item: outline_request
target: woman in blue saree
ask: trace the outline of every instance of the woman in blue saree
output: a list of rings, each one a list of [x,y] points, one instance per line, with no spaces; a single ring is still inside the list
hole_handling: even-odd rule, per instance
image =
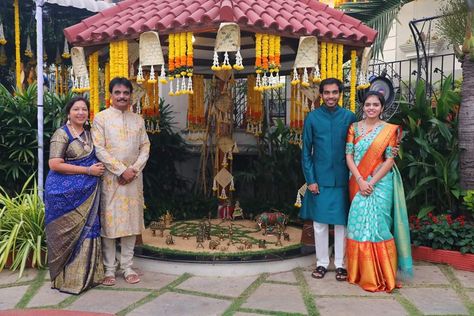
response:
[[[384,104],[384,97],[380,92],[370,91],[366,95],[363,107],[364,119],[351,125],[348,132],[346,148],[346,155],[347,163],[351,173],[349,184],[349,193],[351,204],[348,218],[346,252],[348,276],[348,282],[358,284],[365,290],[374,292],[379,291],[391,292],[397,285],[397,277],[409,277],[413,273],[407,213],[402,181],[394,160],[393,148],[398,146],[401,135],[401,130],[399,126],[387,123],[380,119]]]
[[[104,274],[102,259],[99,215],[100,177],[104,172],[105,168],[96,158],[91,136],[86,124],[89,112],[89,102],[81,97],[75,97],[67,104],[65,109],[68,117],[67,123],[56,131],[51,138],[49,166],[51,170],[47,177],[45,185],[45,205],[46,215],[45,219],[49,269],[53,288],[72,294],[78,294],[91,287],[101,283]]]

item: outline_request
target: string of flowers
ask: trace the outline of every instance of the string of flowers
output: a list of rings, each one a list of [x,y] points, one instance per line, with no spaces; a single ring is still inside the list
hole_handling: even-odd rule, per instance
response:
[[[342,82],[344,82],[343,73],[343,65],[344,51],[343,53],[344,48],[343,44],[337,44],[337,78]],[[338,104],[341,106],[343,105],[343,100],[342,96],[339,100]]]
[[[22,90],[21,73],[21,64],[20,41],[20,29],[19,6],[19,0],[14,0],[14,17],[15,39],[15,63],[16,81],[16,85],[17,89],[21,91]]]
[[[262,134],[263,112],[263,97],[261,92],[257,90],[251,88],[256,86],[256,77],[253,75],[249,75],[247,78],[247,103],[246,116],[247,127],[246,132],[254,134],[255,136],[259,136]]]
[[[332,57],[333,51],[333,43],[327,43],[327,61],[326,66],[327,70],[326,75],[327,73],[327,78],[329,78],[333,77],[333,64],[332,66],[333,59],[333,55]]]
[[[110,78],[120,77],[124,77],[128,78],[128,43],[126,40],[110,42]]]
[[[323,79],[323,80],[327,78],[327,43],[325,42],[321,42],[320,53],[321,72],[321,79]]]
[[[351,70],[350,91],[350,110],[355,113],[356,107],[356,95],[357,75],[357,70],[356,66],[357,60],[357,54],[356,50],[351,50]]]
[[[99,90],[99,71],[98,52],[93,52],[89,57],[89,65],[90,97],[89,96],[90,102],[90,119],[93,121],[94,115],[98,113],[100,109]]]
[[[111,79],[110,78],[110,64],[108,61],[105,65],[104,70],[104,88],[105,94],[104,96],[105,100],[105,104],[107,108],[110,106],[110,99],[109,84]]]
[[[333,49],[332,58],[333,58],[332,63],[332,68],[333,66],[332,73],[333,77],[336,77],[337,79],[338,73],[338,44],[334,43],[333,45]]]

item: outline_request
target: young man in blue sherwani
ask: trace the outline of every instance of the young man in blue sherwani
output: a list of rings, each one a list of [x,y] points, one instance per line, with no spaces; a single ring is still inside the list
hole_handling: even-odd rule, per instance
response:
[[[300,218],[312,220],[314,229],[317,267],[311,275],[315,278],[324,278],[329,264],[329,232],[328,228],[329,224],[334,224],[335,238],[334,247],[335,253],[336,279],[343,282],[348,278],[344,263],[345,243],[345,227],[349,208],[348,185],[349,173],[345,159],[345,148],[347,131],[351,124],[356,121],[355,115],[350,111],[338,106],[338,102],[342,94],[343,85],[341,81],[335,78],[327,78],[320,83],[320,93],[324,105],[309,113],[304,123],[302,157],[302,168],[308,187],[303,201]]]

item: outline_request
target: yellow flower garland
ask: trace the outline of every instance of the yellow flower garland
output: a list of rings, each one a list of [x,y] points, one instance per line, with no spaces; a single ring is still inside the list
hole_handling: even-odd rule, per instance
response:
[[[95,114],[99,112],[100,105],[99,104],[100,100],[99,99],[99,69],[98,56],[98,52],[93,52],[89,57],[89,63],[90,97],[90,119],[93,120]]]
[[[186,50],[187,42],[187,36],[185,32],[179,34],[180,38],[180,61],[182,68],[180,72],[180,75],[184,77],[187,73],[186,70],[187,60],[186,56],[187,48]]]
[[[104,76],[104,86],[105,94],[104,98],[105,98],[106,107],[109,107],[110,105],[110,94],[109,90],[110,76],[110,63],[106,63],[105,65]]]
[[[121,41],[111,42],[110,45],[110,77],[112,78],[119,77],[123,77],[128,78],[128,43],[125,39]]]
[[[333,77],[337,78],[338,74],[338,44],[334,43],[336,44],[333,44],[333,48],[332,57],[333,58],[332,63],[332,73]]]
[[[262,64],[262,34],[258,33],[256,35],[256,42],[255,51],[256,59],[255,63],[256,73],[260,73],[262,72],[261,68]]]
[[[321,45],[321,51],[320,55],[321,67],[320,72],[321,70],[321,79],[326,79],[327,77],[327,44],[326,42],[322,42]]]
[[[16,83],[17,89],[21,91],[22,90],[21,73],[21,63],[20,42],[20,28],[19,7],[19,0],[14,0],[14,16],[15,38],[15,57]]]
[[[342,81],[343,81],[343,62],[344,54],[343,50],[344,48],[343,44],[338,44],[338,79]]]
[[[333,43],[327,43],[327,61],[326,65],[327,71],[327,78],[329,78],[333,77],[333,64],[332,66],[333,59],[333,55],[332,57],[333,51]]]
[[[262,69],[263,67],[264,71],[268,71],[268,67],[269,67],[268,63],[269,51],[269,35],[267,34],[263,34],[262,39]]]
[[[356,50],[352,50],[351,53],[351,70],[350,91],[350,110],[355,113],[356,107],[356,95],[357,75],[357,70],[356,66],[357,60],[357,54]]]

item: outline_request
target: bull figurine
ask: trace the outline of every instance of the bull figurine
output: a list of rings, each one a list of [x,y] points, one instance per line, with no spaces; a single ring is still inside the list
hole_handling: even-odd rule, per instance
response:
[[[284,231],[288,222],[288,216],[280,211],[275,210],[272,212],[264,212],[257,216],[256,221],[261,231],[263,228],[263,235],[270,233],[278,232],[278,230]]]

